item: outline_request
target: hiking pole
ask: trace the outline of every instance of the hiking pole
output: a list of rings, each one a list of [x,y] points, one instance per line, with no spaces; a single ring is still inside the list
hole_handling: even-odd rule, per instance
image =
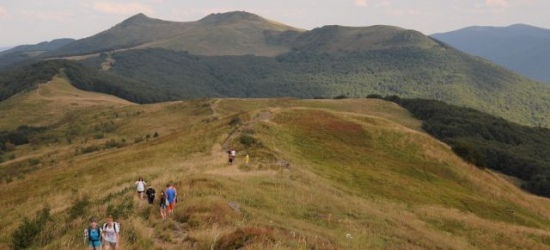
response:
[[[84,233],[84,245],[86,248],[86,241],[87,235],[87,231],[85,228]]]

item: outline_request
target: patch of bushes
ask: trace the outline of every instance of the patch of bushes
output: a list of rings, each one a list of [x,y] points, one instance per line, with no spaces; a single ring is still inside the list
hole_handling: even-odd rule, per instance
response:
[[[349,97],[347,95],[343,94],[339,95],[336,96],[332,98],[336,100],[342,99],[346,99]]]
[[[80,149],[80,153],[83,154],[85,154],[95,152],[101,150],[101,147],[100,147],[96,145],[92,145],[90,146],[84,147]]]
[[[257,143],[257,141],[254,137],[245,134],[240,136],[239,141],[240,143],[248,147],[249,147]]]
[[[233,117],[228,124],[228,125],[233,126],[237,125],[241,123],[241,119],[238,117]]]
[[[46,206],[38,213],[34,219],[30,219],[26,217],[23,219],[23,223],[12,233],[11,238],[11,248],[15,250],[23,249],[27,249],[34,245],[38,237],[45,227],[48,222],[52,220],[50,216],[50,208]]]
[[[106,142],[105,143],[104,148],[106,149],[117,148],[121,148],[125,146],[126,146],[125,140],[123,139],[119,142],[114,139],[111,139]]]
[[[0,131],[0,152],[5,152],[14,150],[16,146],[27,144],[32,141],[36,143],[39,139],[35,136],[47,130],[47,127],[35,127],[23,125],[19,127],[13,131]]]

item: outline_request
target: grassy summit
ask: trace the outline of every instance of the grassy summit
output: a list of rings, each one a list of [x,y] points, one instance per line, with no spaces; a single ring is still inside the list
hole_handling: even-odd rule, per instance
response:
[[[119,103],[115,106],[95,105],[94,109],[59,119],[30,144],[17,147],[8,153],[16,156],[0,164],[3,177],[9,172],[12,178],[1,183],[0,249],[7,248],[24,217],[35,218],[35,213],[48,204],[51,218],[33,240],[34,249],[74,249],[82,247],[82,230],[91,216],[102,217],[113,213],[121,224],[124,249],[183,249],[194,246],[198,249],[236,249],[244,245],[251,249],[516,249],[547,249],[550,241],[550,201],[523,192],[494,173],[476,168],[462,161],[445,145],[420,131],[420,123],[395,104],[379,100],[217,99],[140,105]],[[159,219],[157,205],[152,208],[136,198],[133,183],[141,175],[158,190],[168,182],[174,182],[180,195],[175,216],[165,221]],[[58,84],[45,86],[61,100],[75,94]],[[235,165],[227,166],[225,150],[231,146],[239,152]],[[17,120],[3,121],[6,128],[22,125]],[[27,173],[18,172],[16,166],[27,167],[32,164]],[[249,165],[243,165],[245,153],[252,157]],[[40,88],[29,94],[29,98],[36,98]]]

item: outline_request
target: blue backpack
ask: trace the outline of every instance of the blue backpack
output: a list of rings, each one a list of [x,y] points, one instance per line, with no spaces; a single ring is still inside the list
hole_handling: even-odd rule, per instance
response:
[[[95,229],[93,229],[90,227],[88,227],[88,238],[90,242],[94,242],[101,241],[102,236],[101,235],[101,229],[99,227]]]

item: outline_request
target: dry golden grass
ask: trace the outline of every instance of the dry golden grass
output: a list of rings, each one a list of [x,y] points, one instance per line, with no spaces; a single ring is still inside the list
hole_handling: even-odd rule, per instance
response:
[[[135,104],[125,100],[109,95],[79,90],[74,87],[63,77],[58,76],[53,78],[50,82],[44,84],[40,84],[36,90],[29,92],[23,92],[12,97],[7,100],[0,103],[0,131],[5,130],[10,130],[22,125],[47,126],[72,116],[81,116],[86,113],[94,112],[98,109],[114,109]]]
[[[376,100],[207,99],[149,105],[120,104],[117,108],[99,105],[76,116],[72,122],[80,125],[82,131],[71,144],[61,141],[20,147],[14,152],[19,160],[35,157],[43,159],[38,169],[8,183],[1,183],[0,203],[0,249],[8,249],[11,233],[19,227],[23,217],[31,217],[46,204],[50,205],[53,221],[48,224],[52,240],[36,249],[79,249],[83,247],[82,231],[91,216],[103,218],[109,213],[116,213],[121,224],[124,249],[233,249],[243,246],[250,249],[548,249],[550,242],[550,200],[526,194],[497,174],[467,164],[453,154],[448,147],[420,131],[420,124],[406,112],[393,104]],[[157,202],[151,207],[136,197],[134,182],[141,175],[159,191],[170,181],[178,188],[179,200],[174,216],[164,221],[160,219]],[[76,148],[97,145],[114,138],[127,140],[127,146],[120,148],[105,149],[85,154],[74,154]],[[93,139],[94,129],[86,129],[111,120],[117,129],[106,133],[102,139]],[[78,198],[88,196],[91,203],[76,219],[68,216]],[[239,153],[234,166],[227,166],[226,146],[236,148]],[[48,132],[63,137],[68,124],[59,124]],[[245,134],[257,139],[256,143],[249,145],[241,144],[240,137]],[[161,136],[137,143],[133,139],[158,132]],[[246,167],[243,162],[245,153],[251,154],[251,162]],[[1,169],[15,163],[11,161],[0,164]]]

